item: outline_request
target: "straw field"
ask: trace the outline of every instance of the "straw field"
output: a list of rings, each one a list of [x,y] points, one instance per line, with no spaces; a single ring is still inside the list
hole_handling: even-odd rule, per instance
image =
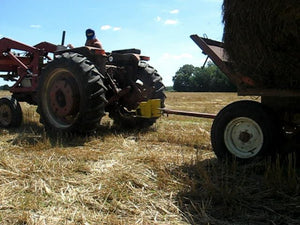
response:
[[[299,168],[295,167],[294,157],[290,156],[287,164],[282,164],[279,160],[274,163],[266,162],[241,166],[234,162],[225,164],[218,163],[210,146],[210,132],[211,120],[171,115],[160,118],[154,126],[146,130],[120,130],[112,125],[112,121],[107,117],[103,118],[100,128],[92,135],[85,137],[74,136],[57,138],[49,137],[44,131],[34,107],[22,102],[24,121],[20,128],[8,130],[0,128],[0,225],[41,225],[64,224],[68,225],[109,224],[255,224],[300,224]],[[240,98],[234,93],[167,93],[166,107],[172,109],[216,113],[227,104]],[[9,94],[1,91],[1,95]]]

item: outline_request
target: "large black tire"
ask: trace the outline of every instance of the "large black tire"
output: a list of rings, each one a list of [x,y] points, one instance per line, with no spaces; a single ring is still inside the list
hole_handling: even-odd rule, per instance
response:
[[[164,93],[165,87],[162,82],[162,77],[156,72],[158,71],[148,64],[148,63],[141,61],[138,66],[137,75],[138,80],[142,81],[144,87],[149,93],[145,100],[146,101],[150,99],[161,99],[161,108],[165,107],[164,102],[166,97]],[[147,128],[151,126],[156,122],[157,118],[144,118],[138,117],[127,112],[126,108],[120,105],[116,110],[111,110],[108,115],[114,120],[114,124],[126,128]]]
[[[21,125],[23,118],[22,111],[19,103],[15,98],[11,97],[4,97],[0,99],[0,127],[7,128],[15,127],[19,127]]]
[[[222,109],[217,115],[213,123],[211,130],[211,141],[213,149],[218,159],[222,160],[235,158],[240,161],[247,162],[256,159],[262,158],[268,155],[275,154],[278,149],[278,144],[280,131],[273,113],[270,111],[260,103],[252,101],[245,100],[232,103]]]
[[[38,93],[38,107],[37,111],[40,115],[40,120],[44,125],[47,131],[61,132],[82,133],[90,132],[96,128],[104,114],[105,102],[105,87],[102,80],[102,76],[91,62],[85,57],[76,53],[67,52],[57,56],[52,62],[50,62],[42,72],[39,82]]]

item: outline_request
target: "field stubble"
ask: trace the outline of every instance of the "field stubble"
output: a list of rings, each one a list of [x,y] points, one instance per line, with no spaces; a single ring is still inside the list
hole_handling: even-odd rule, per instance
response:
[[[22,103],[24,122],[20,128],[11,130],[0,129],[0,224],[110,224],[300,224],[299,170],[295,167],[294,158],[290,157],[288,165],[282,165],[279,161],[275,163],[265,162],[243,166],[232,163],[218,164],[210,144],[210,132],[211,120],[171,115],[160,118],[154,126],[146,130],[121,130],[113,126],[111,121],[107,116],[102,120],[101,125],[94,135],[83,137],[73,136],[61,138],[50,138],[43,130],[34,106]],[[167,93],[166,107],[171,109],[215,113],[230,102],[241,98],[232,93]]]

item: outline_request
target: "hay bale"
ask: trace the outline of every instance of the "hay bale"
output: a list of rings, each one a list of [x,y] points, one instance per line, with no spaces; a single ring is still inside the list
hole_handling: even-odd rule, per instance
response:
[[[223,5],[223,14],[224,30],[223,39],[225,48],[237,71],[244,75],[248,76],[264,87],[277,88],[300,88],[300,40],[299,36],[300,32],[300,7],[299,0],[270,0],[266,1],[258,0],[224,0]]]

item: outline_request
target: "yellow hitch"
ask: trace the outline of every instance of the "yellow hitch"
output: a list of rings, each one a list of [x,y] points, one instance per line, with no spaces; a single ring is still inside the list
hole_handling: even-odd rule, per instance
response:
[[[150,100],[142,102],[140,104],[137,111],[138,116],[140,116],[144,118],[157,118],[161,116],[161,109],[160,111],[161,105],[161,100],[159,99],[150,99]]]

